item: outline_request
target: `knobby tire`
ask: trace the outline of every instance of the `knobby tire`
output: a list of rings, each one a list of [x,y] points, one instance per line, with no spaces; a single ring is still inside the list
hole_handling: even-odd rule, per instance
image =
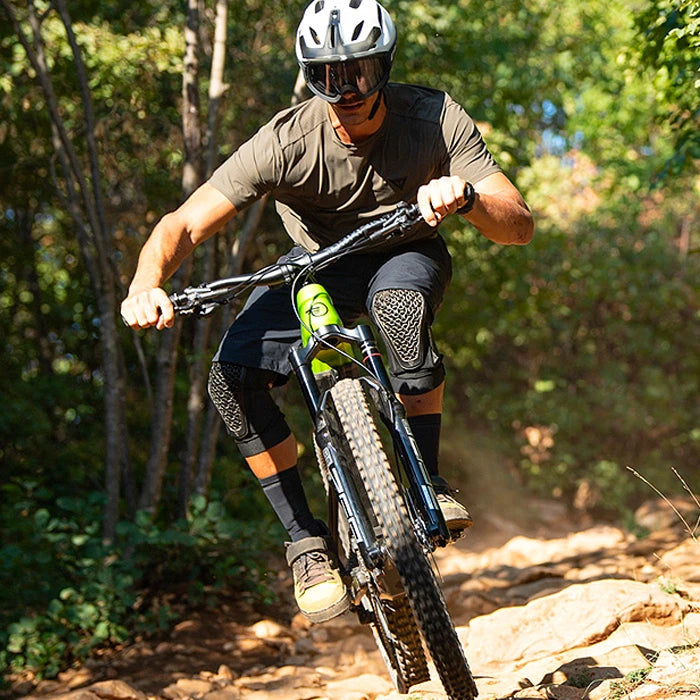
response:
[[[390,600],[383,599],[374,587],[369,587],[360,604],[372,617],[371,629],[386,667],[397,690],[406,694],[412,686],[430,679],[430,675],[419,631],[405,594]],[[347,566],[357,565],[361,554],[355,543],[343,509],[339,508],[338,517],[337,545],[343,561]],[[358,490],[366,513],[376,526],[377,521],[355,464],[355,460],[346,441],[342,445],[346,467]],[[329,469],[322,452],[314,440],[315,451],[327,496],[330,488],[330,476]],[[335,436],[345,436],[344,427],[336,415],[331,417]]]
[[[401,579],[410,607],[446,692],[452,700],[473,700],[478,693],[462,648],[431,565],[417,538],[405,504],[393,474],[360,380],[344,379],[337,383],[331,391],[334,409],[381,531],[385,548]]]

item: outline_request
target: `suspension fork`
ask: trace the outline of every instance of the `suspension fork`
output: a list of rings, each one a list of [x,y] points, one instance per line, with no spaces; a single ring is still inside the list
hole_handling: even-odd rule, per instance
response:
[[[348,518],[348,523],[359,545],[361,554],[367,567],[373,569],[384,565],[384,553],[377,543],[373,525],[367,517],[356,485],[345,469],[340,455],[330,434],[330,429],[324,416],[326,399],[329,395],[329,389],[322,391],[319,387],[318,377],[314,374],[307,349],[296,345],[290,353],[290,362],[313,420],[315,439],[329,473],[328,503],[329,509],[329,527],[336,540],[338,532],[338,510],[341,506],[341,501]]]

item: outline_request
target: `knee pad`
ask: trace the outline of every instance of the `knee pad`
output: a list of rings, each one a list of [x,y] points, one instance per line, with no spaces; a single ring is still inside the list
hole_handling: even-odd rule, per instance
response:
[[[282,413],[270,395],[270,389],[273,383],[274,373],[264,370],[247,367],[232,363],[214,361],[209,374],[208,388],[209,394],[228,431],[234,437],[244,457],[257,454],[279,443],[289,435],[290,431]]]
[[[370,313],[386,347],[393,388],[399,393],[412,394],[419,394],[437,387],[445,377],[442,359],[435,346],[430,328],[431,318],[425,297],[418,291],[407,289],[388,289],[377,292],[372,300]]]

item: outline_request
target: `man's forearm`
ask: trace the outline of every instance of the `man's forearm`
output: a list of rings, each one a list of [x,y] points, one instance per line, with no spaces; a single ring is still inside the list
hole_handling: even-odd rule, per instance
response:
[[[138,261],[137,268],[129,288],[130,295],[140,290],[159,287],[174,274],[182,262],[192,251],[195,247],[173,213],[164,216],[158,223],[141,250]]]
[[[514,197],[511,193],[503,194],[497,194],[477,193],[473,209],[465,217],[483,236],[496,243],[522,245],[529,243],[532,238],[534,230],[534,225],[531,213],[524,201],[519,197]]]

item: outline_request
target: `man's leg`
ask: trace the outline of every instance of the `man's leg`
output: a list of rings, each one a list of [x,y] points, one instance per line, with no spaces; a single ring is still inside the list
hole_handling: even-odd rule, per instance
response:
[[[310,620],[317,622],[325,621],[345,611],[349,605],[347,592],[329,552],[325,526],[313,516],[309,508],[297,466],[297,444],[281,412],[269,394],[271,373],[226,362],[214,361],[209,380],[209,393],[228,430],[234,437],[242,454],[256,477],[273,509],[292,540],[287,547],[287,560],[294,573],[295,596],[300,609]]]
[[[438,460],[443,398],[445,384],[444,379],[436,388],[420,394],[399,394],[399,399],[405,408],[408,421],[412,432],[415,437],[428,472],[431,477],[439,475]]]
[[[437,352],[430,330],[432,316],[427,297],[419,290],[400,288],[386,288],[378,291],[371,300],[371,313],[386,346],[392,383],[406,409],[408,421],[435,489],[441,509],[450,530],[461,531],[471,526],[473,522],[468,510],[453,497],[454,492],[439,474],[438,461],[444,382],[445,375],[441,355]]]
[[[454,531],[468,529],[473,523],[470,512],[452,496],[454,491],[439,473],[439,452],[442,406],[445,385],[444,380],[439,386],[422,394],[399,394],[399,398],[405,407],[408,422],[434,486],[439,504],[449,528]]]

